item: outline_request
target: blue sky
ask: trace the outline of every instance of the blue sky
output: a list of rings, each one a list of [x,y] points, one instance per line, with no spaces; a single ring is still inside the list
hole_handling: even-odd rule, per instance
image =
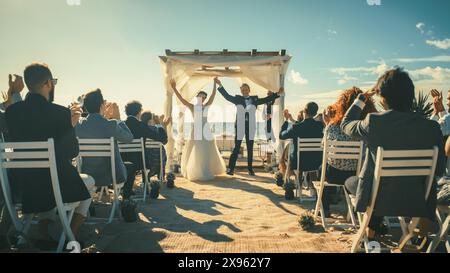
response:
[[[226,48],[233,50],[274,50],[285,49],[293,56],[286,85],[288,107],[295,112],[307,101],[316,100],[322,108],[333,102],[340,90],[353,86],[369,87],[383,71],[395,65],[403,66],[412,74],[418,90],[427,90],[433,87],[443,90],[450,90],[450,19],[448,15],[450,0],[381,0],[381,6],[369,6],[366,0],[294,0],[290,1],[254,0],[237,1],[199,0],[184,1],[180,0],[80,0],[82,5],[68,5],[72,0],[0,0],[0,80],[0,90],[7,90],[7,74],[12,73],[22,74],[23,68],[32,61],[41,61],[49,64],[59,81],[56,98],[58,103],[67,104],[80,94],[94,88],[100,87],[109,101],[117,101],[122,107],[127,100],[140,99],[145,107],[161,113],[164,96],[158,56],[164,54],[164,49],[181,50],[219,50]],[[229,90],[237,89],[237,84],[230,83]],[[219,98],[216,103],[224,105],[223,99]]]

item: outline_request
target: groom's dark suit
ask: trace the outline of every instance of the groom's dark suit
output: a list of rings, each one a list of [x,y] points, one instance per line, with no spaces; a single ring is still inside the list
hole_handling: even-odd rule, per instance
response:
[[[253,148],[255,133],[256,123],[255,112],[253,111],[246,111],[245,114],[241,113],[241,115],[239,109],[238,109],[235,126],[235,146],[229,161],[229,169],[232,173],[235,167],[238,155],[242,142],[243,138],[239,137],[238,128],[238,118],[245,118],[245,135],[247,150],[248,170],[252,171],[253,152]],[[250,96],[246,97],[239,95],[233,96],[228,93],[221,85],[218,90],[224,97],[228,101],[238,106],[242,106],[241,109],[249,109],[248,106],[254,106],[255,111],[258,105],[266,104],[273,101],[279,97],[279,95],[275,93],[271,95],[264,98],[258,98],[258,96]]]

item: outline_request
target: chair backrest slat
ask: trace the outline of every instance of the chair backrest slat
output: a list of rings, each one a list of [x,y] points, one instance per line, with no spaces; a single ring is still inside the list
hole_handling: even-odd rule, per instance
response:
[[[6,142],[4,143],[0,143],[0,150],[11,149],[15,150],[18,149],[35,150],[33,149],[48,150],[48,142]]]
[[[145,143],[145,147],[148,148],[162,148],[163,146],[164,145],[160,142],[158,142],[153,140],[147,139]]]
[[[106,145],[94,145],[84,144],[80,144],[80,151],[110,151],[109,143]]]
[[[46,152],[40,151],[34,152],[36,151],[22,151],[14,150],[14,152],[10,151],[4,152],[2,152],[1,157],[5,159],[48,159],[48,151]]]
[[[414,176],[429,176],[431,173],[431,168],[426,168],[424,169],[406,169],[394,170],[390,170],[382,169],[380,172],[380,176],[385,177],[395,177]]]
[[[130,143],[118,143],[120,153],[130,153],[143,152],[144,150],[144,145],[143,138],[139,138],[141,139],[135,139]]]
[[[79,138],[78,140],[79,144],[110,144],[110,138],[102,139],[87,139]]]
[[[360,157],[360,155],[356,154],[328,154],[328,159],[341,159],[358,160]]]
[[[26,160],[28,161],[12,161],[4,162],[2,163],[2,167],[8,169],[43,169],[48,168],[50,167],[50,163],[48,160],[44,161],[30,161]]]
[[[79,154],[80,157],[109,157],[111,154],[111,152],[109,151],[80,151]]]
[[[404,167],[428,167],[432,165],[434,160],[430,159],[413,159],[411,160],[384,160],[382,163],[382,168],[391,167],[395,167],[399,168]]]
[[[434,155],[433,150],[383,150],[383,158],[416,158],[427,157],[431,157]]]

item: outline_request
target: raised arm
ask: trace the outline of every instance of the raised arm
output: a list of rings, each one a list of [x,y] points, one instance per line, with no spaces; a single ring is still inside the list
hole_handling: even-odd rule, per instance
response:
[[[216,93],[217,89],[217,84],[214,80],[214,84],[213,91],[209,99],[205,105],[206,106],[210,106],[213,102],[215,98],[217,91]]]
[[[181,102],[181,103],[187,107],[192,111],[193,111],[194,107],[194,105],[189,102],[185,99],[184,99],[177,89],[175,80],[171,79],[173,80],[170,80],[170,84],[174,92],[177,97]]]
[[[341,124],[341,130],[347,135],[355,139],[362,140],[367,140],[369,133],[369,124],[370,114],[364,120],[360,120],[362,112],[365,106],[365,102],[366,98],[364,94],[360,94],[345,114]]]
[[[258,105],[264,104],[272,102],[281,96],[284,92],[284,88],[281,87],[278,93],[273,93],[270,95],[264,98],[258,98],[257,102],[255,103]]]
[[[216,77],[215,79],[214,77],[214,82],[219,86],[218,90],[226,100],[234,104],[238,104],[238,101],[236,97],[235,96],[231,96],[225,89],[222,85],[221,81]]]

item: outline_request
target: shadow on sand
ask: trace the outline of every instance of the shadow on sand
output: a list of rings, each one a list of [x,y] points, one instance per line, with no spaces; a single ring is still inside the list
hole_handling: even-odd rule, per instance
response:
[[[206,185],[213,186],[221,188],[233,189],[245,191],[250,193],[259,194],[264,196],[271,202],[276,206],[287,213],[293,215],[297,214],[283,206],[282,202],[287,202],[283,197],[275,193],[271,190],[255,185],[255,183],[265,183],[263,184],[271,183],[270,178],[264,177],[254,177],[243,176],[239,175],[239,176],[231,178],[232,177],[221,177],[214,181],[194,182],[190,183],[196,183],[200,185]],[[248,182],[254,183],[252,184]]]

